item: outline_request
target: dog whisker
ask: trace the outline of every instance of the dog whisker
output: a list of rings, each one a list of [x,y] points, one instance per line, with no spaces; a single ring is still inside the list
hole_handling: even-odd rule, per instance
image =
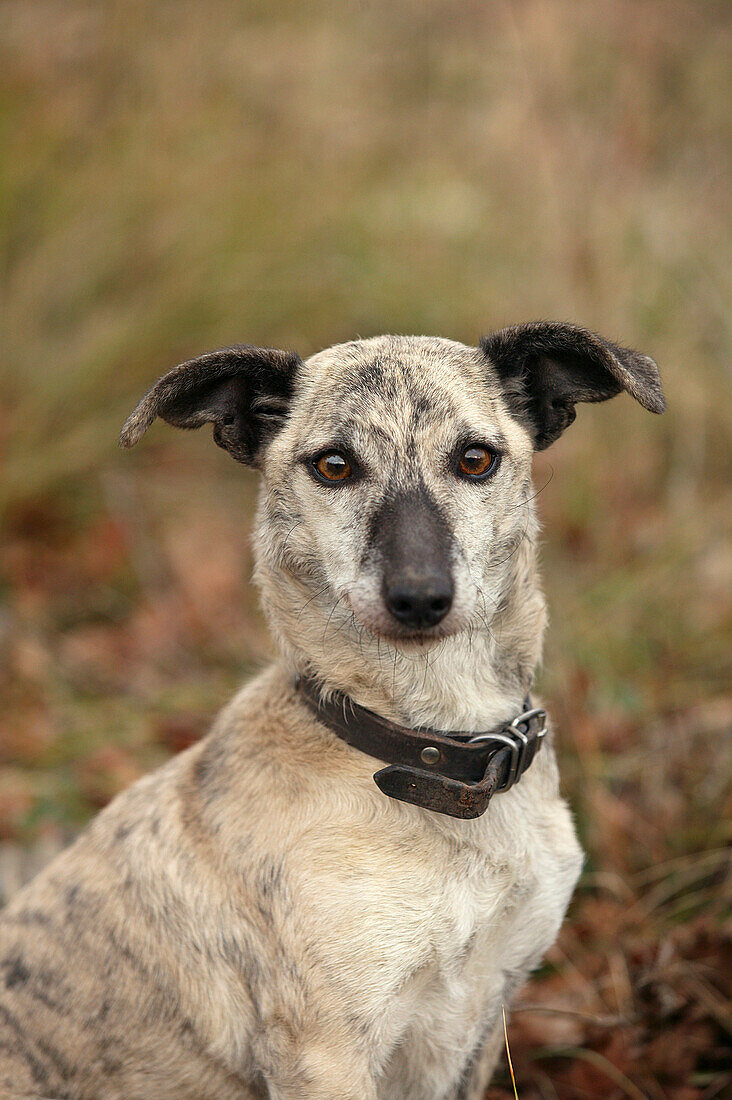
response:
[[[553,466],[550,466],[550,474],[542,486],[534,493],[530,496],[524,499],[508,511],[514,511],[521,507],[526,505],[537,498],[548,486],[553,479],[555,471]]]

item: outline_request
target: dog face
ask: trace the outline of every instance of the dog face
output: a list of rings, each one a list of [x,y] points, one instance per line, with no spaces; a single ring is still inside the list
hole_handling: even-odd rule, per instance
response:
[[[398,644],[423,643],[480,625],[501,597],[509,558],[525,527],[532,448],[529,434],[508,412],[497,380],[490,378],[483,353],[448,341],[424,338],[384,337],[329,348],[303,364],[288,420],[262,456],[267,530],[280,527],[282,567],[328,593],[328,600],[353,617],[353,626]]]
[[[604,400],[625,389],[651,411],[662,412],[664,402],[654,361],[573,326],[539,323],[502,330],[473,348],[438,338],[385,336],[331,347],[303,362],[293,354],[243,346],[215,352],[174,369],[147,394],[123,428],[122,445],[134,444],[157,415],[182,428],[213,422],[215,440],[238,460],[256,465],[263,475],[257,547],[266,605],[276,625],[286,621],[289,640],[316,621],[360,641],[373,638],[404,651],[453,635],[486,630],[517,580],[518,547],[535,532],[531,484],[531,453],[549,445],[574,418],[575,402]]]

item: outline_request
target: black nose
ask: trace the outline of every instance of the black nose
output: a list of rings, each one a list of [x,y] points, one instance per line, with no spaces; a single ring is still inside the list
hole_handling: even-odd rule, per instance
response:
[[[386,605],[391,614],[402,624],[417,629],[431,627],[440,622],[449,612],[452,602],[452,591],[448,579],[436,580],[427,583],[417,584],[397,584],[388,588],[385,594]]]

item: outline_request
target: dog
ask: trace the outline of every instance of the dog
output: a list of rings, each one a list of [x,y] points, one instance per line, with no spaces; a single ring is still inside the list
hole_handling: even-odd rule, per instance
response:
[[[226,705],[206,737],[116,798],[66,851],[12,899],[0,919],[0,1091],[68,1100],[263,1100],[474,1100],[482,1095],[502,1050],[502,1011],[556,938],[583,860],[569,809],[559,794],[556,758],[542,711],[527,700],[541,651],[547,612],[537,573],[537,522],[531,477],[532,453],[550,445],[574,419],[577,402],[603,401],[625,390],[650,412],[663,412],[664,399],[655,361],[576,326],[538,321],[497,331],[473,347],[438,338],[386,336],[336,345],[303,361],[294,353],[243,345],[212,352],[178,366],[160,379],[124,424],[121,445],[136,444],[156,417],[187,430],[212,422],[215,443],[261,472],[255,575],[281,657]]]

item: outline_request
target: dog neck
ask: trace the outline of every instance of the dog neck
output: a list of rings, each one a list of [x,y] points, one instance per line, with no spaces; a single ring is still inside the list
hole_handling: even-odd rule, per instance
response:
[[[385,718],[412,727],[424,726],[442,729],[481,730],[501,722],[516,713],[532,685],[541,650],[546,616],[545,602],[538,583],[533,544],[524,541],[516,558],[503,596],[492,619],[472,629],[425,644],[395,645],[383,638],[356,627],[350,611],[315,584],[306,585],[296,576],[280,569],[269,571],[266,562],[259,561],[256,575],[270,623],[291,674],[314,676],[326,690],[337,690]]]

